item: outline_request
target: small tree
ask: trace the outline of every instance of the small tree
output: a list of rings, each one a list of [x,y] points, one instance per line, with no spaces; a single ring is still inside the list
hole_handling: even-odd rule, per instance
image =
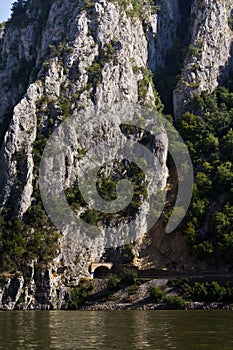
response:
[[[160,288],[155,285],[151,285],[149,289],[150,296],[155,302],[159,302],[163,300],[165,296],[165,291],[160,289]]]
[[[28,22],[28,18],[26,14],[27,4],[28,6],[28,1],[26,0],[18,0],[14,2],[11,8],[12,13],[10,21],[11,24],[15,26],[21,26],[19,27],[26,25]]]
[[[167,304],[169,308],[174,309],[184,309],[186,308],[186,304],[185,300],[181,297],[177,296],[172,296],[166,295],[166,298],[165,296],[164,300]]]
[[[137,276],[137,272],[134,270],[127,268],[126,267],[123,271],[121,278],[122,282],[124,282],[128,284],[134,284],[136,282]]]
[[[12,5],[11,9],[12,13],[12,17],[20,15],[24,13],[26,8],[27,2],[27,0],[19,0],[15,1]]]
[[[79,306],[89,299],[89,298],[94,287],[94,283],[85,279],[81,279],[78,286],[77,287],[73,287],[71,291],[71,294],[69,302],[69,308],[73,310],[75,310],[79,308]]]
[[[120,281],[120,277],[119,279],[116,275],[112,274],[111,274],[108,280],[108,284],[107,285],[109,289],[114,291],[119,289]]]

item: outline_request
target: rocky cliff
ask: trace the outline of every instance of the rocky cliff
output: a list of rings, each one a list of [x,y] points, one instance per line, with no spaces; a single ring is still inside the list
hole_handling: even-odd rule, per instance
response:
[[[174,94],[174,113],[178,116],[188,109],[188,102],[195,94],[205,90],[212,91],[231,65],[231,51],[232,33],[228,23],[233,7],[233,1],[217,1],[203,0],[187,1],[186,11],[183,11],[183,2],[178,0],[134,1],[47,0],[41,4],[34,0],[20,1],[1,36],[0,105],[1,136],[0,175],[1,211],[13,218],[20,218],[28,231],[24,242],[30,241],[31,234],[38,238],[37,232],[53,232],[54,228],[41,213],[40,201],[38,191],[38,173],[39,161],[44,147],[52,131],[58,127],[61,122],[85,108],[93,109],[98,112],[103,105],[123,102],[145,104],[153,107],[160,112],[162,107],[153,78],[153,73],[166,67],[168,53],[177,38],[179,27],[184,20],[189,24],[186,29],[190,34],[190,41],[182,72]],[[41,308],[53,309],[67,307],[67,300],[71,287],[77,285],[80,276],[89,276],[90,261],[105,259],[105,227],[103,223],[101,230],[102,237],[84,243],[69,236],[66,227],[56,243],[50,262],[44,261],[37,252],[21,266],[16,264],[14,277],[8,272],[2,276],[0,287],[0,309],[13,309],[19,306],[26,309]],[[108,120],[102,119],[105,130],[97,126],[79,140],[72,139],[73,149],[59,165],[64,178],[64,185],[68,195],[74,185],[78,170],[71,171],[75,159],[81,160],[96,133],[103,138],[108,134]],[[160,165],[160,169],[156,175],[157,180],[152,179],[154,186],[160,189],[165,188],[167,177],[166,159],[167,155],[167,139],[162,135],[150,145],[151,152],[156,150]],[[140,235],[135,239],[142,239],[147,229],[143,225],[146,209],[142,204],[136,214],[136,226],[140,227]],[[116,140],[127,139],[127,135],[120,135],[118,130],[115,134]],[[73,203],[73,208],[80,211],[80,203]],[[143,136],[136,133],[134,136],[139,142]],[[81,204],[81,212],[87,208]],[[190,15],[189,21],[183,16]],[[112,162],[111,167],[114,174],[114,166]],[[37,215],[40,222],[35,223]]]
[[[203,91],[212,92],[218,86],[220,81],[224,78],[232,67],[232,50],[233,32],[229,25],[233,6],[233,1],[210,1],[206,0],[202,1],[193,1],[190,15],[191,23],[191,38],[180,79],[174,92],[174,112],[177,116],[181,116],[185,111],[189,109],[189,103],[195,95]]]

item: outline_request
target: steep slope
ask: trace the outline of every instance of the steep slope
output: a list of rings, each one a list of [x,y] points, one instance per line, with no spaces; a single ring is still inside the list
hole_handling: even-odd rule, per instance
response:
[[[38,195],[38,162],[45,143],[50,133],[63,120],[76,112],[81,108],[94,105],[98,108],[105,103],[122,101],[137,102],[145,102],[160,109],[160,101],[153,87],[153,83],[148,70],[149,50],[154,45],[156,33],[156,10],[149,5],[145,7],[141,6],[136,15],[131,5],[125,10],[123,6],[115,2],[60,1],[48,2],[48,12],[43,15],[44,23],[37,41],[35,39],[38,19],[42,10],[32,1],[26,3],[23,15],[17,21],[17,12],[12,18],[7,26],[3,41],[2,57],[8,56],[2,75],[1,106],[2,120],[6,123],[10,123],[1,148],[1,166],[0,183],[2,208],[7,209],[6,223],[11,216],[20,217],[31,227],[25,240],[31,240],[31,234],[37,235],[39,223],[35,222],[38,214],[44,224],[43,229],[46,233],[49,224],[41,213],[41,207]],[[105,252],[103,242],[99,241],[96,246],[90,241],[87,247],[80,246],[81,242],[73,240],[65,234],[60,242],[60,254],[53,263],[53,267],[44,272],[34,266],[38,259],[37,254],[30,267],[23,272],[23,276],[15,280],[8,279],[4,282],[6,286],[2,301],[5,308],[14,308],[20,297],[24,307],[51,307],[55,308],[64,306],[67,285],[76,285],[81,275],[89,275],[88,270],[91,259],[100,259]],[[66,168],[75,156],[71,155],[63,169],[67,173],[65,188],[70,188],[75,180]],[[5,84],[11,84],[13,74],[15,74],[15,88],[6,91]],[[164,163],[159,177],[166,181],[166,164]],[[24,86],[21,82],[21,76],[25,66],[30,67],[24,76]],[[11,119],[4,113],[9,111],[14,107]],[[166,161],[166,149],[161,151],[161,157]],[[10,291],[13,287],[17,290],[12,298]],[[25,278],[31,280],[25,286]],[[22,295],[23,285],[25,290]],[[48,288],[42,287],[48,284]],[[150,39],[148,43],[147,34]],[[60,290],[58,295],[56,289]]]
[[[156,87],[157,72],[163,69],[166,75],[168,65],[173,65],[171,54],[179,41],[179,50],[175,59],[181,61],[166,79],[171,79],[172,90],[181,66],[184,52],[188,51],[174,95],[174,114],[179,116],[189,109],[188,101],[203,90],[213,91],[221,78],[230,69],[232,62],[231,52],[232,34],[228,24],[233,6],[233,1],[190,0],[184,4],[182,0],[133,1],[45,0],[42,5],[35,0],[19,1],[15,3],[13,15],[6,27],[5,32],[0,34],[1,59],[0,78],[0,95],[1,149],[0,153],[1,253],[0,309],[13,309],[19,306],[26,309],[53,309],[66,307],[71,288],[77,285],[81,276],[90,276],[88,269],[91,261],[105,259],[105,226],[101,225],[102,237],[84,242],[68,235],[68,227],[59,235],[45,213],[40,197],[38,183],[38,170],[42,152],[51,133],[64,121],[84,108],[90,108],[98,113],[104,104],[113,104],[119,102],[137,103],[151,106],[161,113],[162,105],[154,86],[153,73]],[[80,165],[74,166],[75,161],[80,164],[87,148],[103,137],[110,141],[109,119],[103,117],[99,125],[90,125],[89,133],[85,133],[80,141],[71,136],[72,150],[58,163],[69,203],[74,210],[79,211],[98,226],[102,218],[85,206],[76,187],[76,177]],[[159,227],[152,234],[152,247],[157,250],[147,259],[151,265],[164,266],[171,259],[176,261],[179,267],[185,265],[188,253],[184,239],[179,232],[167,238],[164,227]],[[160,170],[150,179],[142,179],[140,185],[143,190],[147,180],[157,188],[164,189],[167,179],[167,140],[161,135],[150,146],[160,162]],[[145,249],[146,254],[151,251],[143,246],[143,238],[147,230],[144,221],[147,210],[140,201],[141,206],[136,213],[136,226],[140,228],[139,243],[135,250]],[[112,132],[119,142],[126,142],[127,133]],[[102,194],[114,200],[114,192],[108,188]],[[134,131],[134,138],[141,142],[143,137],[140,132]],[[107,169],[101,175],[104,179],[112,172]],[[116,178],[115,166],[113,162],[110,167]],[[173,256],[164,256],[171,250]],[[79,120],[80,126],[87,120]],[[177,255],[174,248],[180,246]],[[190,38],[189,48],[186,42]]]

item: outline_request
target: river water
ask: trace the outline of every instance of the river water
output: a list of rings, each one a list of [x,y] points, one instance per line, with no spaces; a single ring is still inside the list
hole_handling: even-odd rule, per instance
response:
[[[181,350],[204,349],[210,349],[233,350],[233,311],[217,311],[96,311],[57,311],[49,312],[45,311],[21,312],[0,312],[0,349],[9,350],[34,349],[47,350],[51,349],[74,350],[87,349],[126,350],[149,349],[158,350],[177,349]]]

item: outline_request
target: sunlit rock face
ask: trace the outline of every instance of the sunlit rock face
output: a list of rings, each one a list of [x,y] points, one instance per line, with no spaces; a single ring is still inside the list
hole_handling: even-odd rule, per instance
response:
[[[123,9],[117,2],[97,1],[90,5],[81,1],[57,1],[47,5],[47,12],[31,1],[21,25],[12,20],[7,27],[1,41],[2,53],[0,118],[5,128],[0,156],[1,160],[0,178],[1,204],[3,208],[11,208],[16,216],[23,217],[35,199],[34,191],[38,184],[36,174],[35,146],[41,134],[50,134],[65,119],[71,115],[77,115],[82,108],[94,108],[97,113],[104,105],[113,105],[120,102],[145,104],[160,109],[160,101],[154,89],[149,69],[153,70],[163,62],[166,51],[171,45],[178,16],[178,7],[170,2],[161,2],[163,16],[158,16],[158,9],[152,9],[150,4],[143,6],[139,14],[134,15],[130,3],[128,9]],[[23,272],[19,278],[4,280],[3,284],[1,308],[14,309],[20,303],[23,308],[58,308],[65,307],[69,285],[76,285],[81,276],[89,276],[88,268],[91,260],[98,260],[104,257],[106,242],[105,225],[101,226],[101,236],[83,243],[81,232],[77,232],[77,236],[69,234],[69,225],[63,229],[58,256],[45,271],[39,269],[33,261],[29,270]],[[79,172],[77,151],[93,146],[94,133],[110,142],[112,137],[122,145],[128,138],[122,134],[119,128],[109,132],[108,120],[103,119],[88,134],[84,133],[81,141],[76,138],[65,162],[60,164],[61,174],[64,178],[64,188],[72,187]],[[165,187],[167,175],[166,161],[167,153],[167,137],[161,133],[161,137],[157,137],[151,147],[151,151],[156,150],[156,156],[161,165],[155,177],[155,186],[161,189]],[[146,219],[148,208],[143,202],[135,217],[135,225],[140,234],[133,239],[140,239],[147,230]],[[113,238],[112,245],[119,245],[119,241]],[[165,22],[172,20],[168,30]],[[117,235],[117,226],[121,225],[120,221],[114,226]],[[134,139],[139,140],[141,136],[136,133]],[[165,47],[162,43],[164,38],[166,42]],[[107,169],[110,174],[112,165]],[[159,27],[161,34],[157,38]],[[120,242],[124,245],[124,236]]]
[[[74,114],[78,118],[80,110],[91,109],[98,113],[104,105],[112,105],[123,102],[127,103],[142,104],[161,110],[161,104],[153,83],[153,74],[159,69],[166,66],[166,56],[177,37],[177,30],[183,15],[183,2],[178,0],[158,0],[155,7],[145,1],[140,9],[135,9],[130,1],[126,1],[128,6],[123,6],[117,1],[83,1],[79,0],[47,1],[43,6],[34,0],[30,0],[26,11],[20,18],[13,17],[4,30],[0,29],[0,47],[1,51],[0,70],[0,140],[1,144],[0,159],[0,201],[1,209],[10,208],[14,216],[24,218],[28,210],[37,199],[38,187],[38,157],[52,132],[65,120]],[[63,226],[56,258],[46,266],[39,266],[33,258],[28,266],[19,267],[18,276],[4,276],[0,284],[0,309],[13,309],[19,307],[26,309],[57,309],[66,308],[71,286],[77,285],[81,276],[91,276],[88,269],[92,260],[100,260],[105,258],[107,225],[100,225],[101,235],[94,239],[82,241],[82,232],[70,236],[69,226]],[[233,1],[203,0],[205,1],[190,0],[190,25],[188,29],[191,34],[189,50],[178,84],[174,92],[174,112],[178,116],[185,112],[187,103],[195,94],[205,90],[212,91],[218,84],[218,80],[231,66],[231,55],[232,33],[227,23],[233,7]],[[81,161],[79,152],[91,147],[102,138],[110,142],[113,136],[116,143],[123,144],[127,141],[127,136],[118,128],[111,130],[109,120],[101,114],[100,125],[90,126],[90,132],[82,135],[82,141],[71,137],[72,145],[65,159],[61,159],[59,164],[60,174],[64,179],[64,188],[72,188],[80,171]],[[168,140],[163,130],[147,146],[160,164],[155,175],[145,179],[157,190],[164,189],[167,181],[167,170],[166,163],[168,147]],[[146,219],[149,207],[142,201],[140,207],[134,217],[135,229],[139,234],[132,240],[141,240],[148,229]],[[105,176],[115,172],[113,161],[106,169]],[[132,134],[135,141],[139,142],[143,136],[137,130]],[[116,235],[122,222],[114,218]],[[111,243],[115,248],[121,243],[113,238]],[[83,120],[79,120],[81,128]],[[126,229],[125,235],[130,236]]]

